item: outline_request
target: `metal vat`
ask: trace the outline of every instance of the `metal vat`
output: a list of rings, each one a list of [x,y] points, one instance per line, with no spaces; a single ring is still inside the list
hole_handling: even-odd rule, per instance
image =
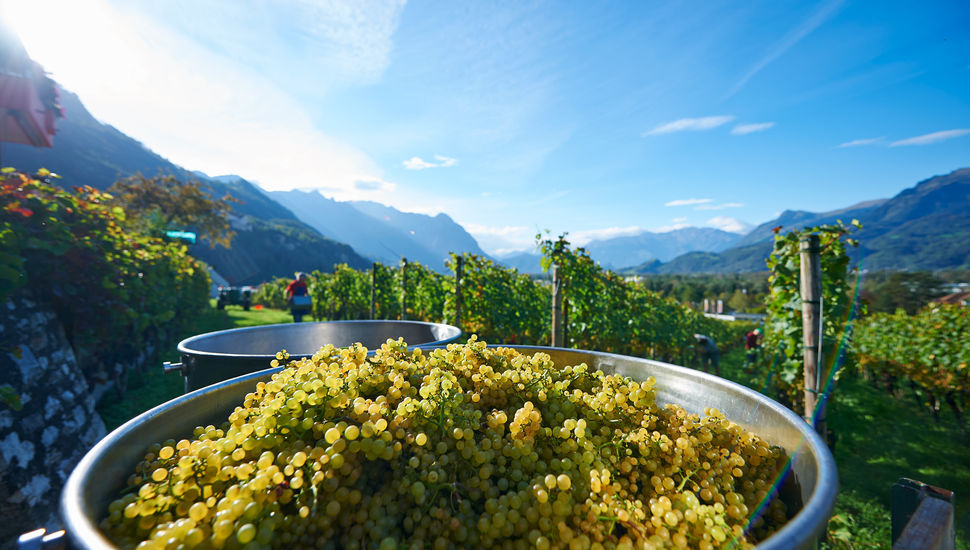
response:
[[[837,496],[838,480],[834,459],[822,440],[805,421],[777,402],[737,384],[699,371],[656,361],[599,352],[528,346],[510,346],[524,353],[544,352],[549,354],[557,365],[585,363],[594,368],[639,379],[655,376],[658,403],[678,403],[690,412],[701,413],[705,407],[716,407],[730,419],[773,443],[786,448],[791,457],[791,471],[782,484],[782,497],[795,514],[785,526],[757,547],[763,550],[788,550],[814,547],[815,540],[825,529]],[[221,423],[258,381],[267,379],[281,369],[269,369],[223,382],[185,395],[150,410],[113,431],[85,456],[71,475],[62,493],[61,512],[70,541],[79,548],[113,548],[96,526],[110,501],[118,495],[126,479],[149,445],[166,439],[188,437],[195,426]]]
[[[191,337],[180,342],[177,348],[181,356],[181,363],[163,365],[166,372],[179,371],[185,378],[186,393],[235,377],[269,368],[277,352],[286,349],[292,359],[309,357],[326,343],[341,347],[359,342],[369,349],[379,348],[386,340],[402,337],[413,348],[441,345],[454,341],[461,335],[461,329],[447,324],[412,321],[375,320],[371,321],[341,321],[310,323],[291,323],[250,327],[212,332]]]

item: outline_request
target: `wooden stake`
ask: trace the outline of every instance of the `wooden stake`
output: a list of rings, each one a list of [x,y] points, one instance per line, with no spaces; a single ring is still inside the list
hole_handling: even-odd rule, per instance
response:
[[[375,319],[376,309],[376,294],[377,278],[378,264],[375,262],[372,267],[372,283],[371,294],[370,315],[370,319],[373,320]]]
[[[558,272],[558,266],[553,265],[552,272],[552,340],[551,345],[554,347],[563,347],[564,337],[563,331],[562,306],[563,299],[562,295],[563,285],[563,281]]]
[[[400,316],[401,320],[406,320],[407,287],[406,285],[407,277],[407,269],[408,263],[406,258],[402,258],[401,277],[401,312]]]
[[[800,244],[800,286],[802,302],[804,369],[804,417],[809,423],[813,423],[816,431],[824,437],[826,429],[824,404],[816,411],[820,390],[820,371],[823,367],[820,363],[820,315],[822,288],[820,257],[820,241],[818,235],[810,235],[801,239]]]
[[[460,255],[456,256],[455,281],[455,326],[461,329],[462,300],[461,283],[463,268],[463,256]]]

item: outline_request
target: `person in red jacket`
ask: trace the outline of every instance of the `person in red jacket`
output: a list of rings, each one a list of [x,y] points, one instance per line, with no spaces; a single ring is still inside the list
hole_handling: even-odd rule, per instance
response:
[[[301,322],[303,316],[310,311],[310,303],[306,281],[307,277],[305,273],[301,272],[296,272],[296,279],[288,284],[285,291],[286,300],[289,305],[295,322]]]

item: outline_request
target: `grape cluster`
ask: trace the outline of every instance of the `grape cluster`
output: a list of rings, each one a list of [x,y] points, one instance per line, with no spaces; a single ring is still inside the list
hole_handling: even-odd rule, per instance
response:
[[[327,345],[310,358],[291,362],[268,382],[261,382],[229,416],[227,425],[195,428],[194,438],[153,445],[128,481],[128,490],[110,505],[101,527],[121,548],[172,549],[193,547],[239,549],[311,547],[358,549],[533,548],[683,548],[750,547],[787,521],[786,509],[771,487],[787,459],[784,451],[747,432],[711,409],[701,418],[673,405],[657,406],[653,378],[639,381],[591,370],[584,364],[555,367],[544,352],[528,356],[508,348],[489,348],[474,338],[427,353],[391,339],[372,356],[359,344],[341,350]]]

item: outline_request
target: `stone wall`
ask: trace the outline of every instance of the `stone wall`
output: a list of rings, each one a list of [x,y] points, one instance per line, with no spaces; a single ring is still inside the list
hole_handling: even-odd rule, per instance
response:
[[[27,296],[18,294],[0,306],[0,448],[0,538],[0,547],[10,547],[18,535],[39,527],[59,528],[57,509],[61,489],[72,470],[87,450],[105,435],[105,425],[95,410],[95,396],[77,364],[76,358],[55,315],[45,310]]]

